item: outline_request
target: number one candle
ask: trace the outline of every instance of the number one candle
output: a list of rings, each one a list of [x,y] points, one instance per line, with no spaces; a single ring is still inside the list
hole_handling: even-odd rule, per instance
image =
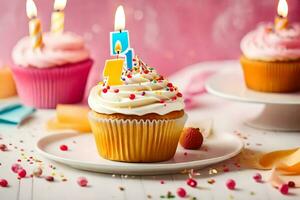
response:
[[[278,16],[275,19],[275,30],[281,30],[287,28],[288,24],[288,18],[287,20],[288,10],[288,5],[286,0],[279,0],[278,6],[277,9]]]
[[[32,43],[33,50],[34,49],[40,49],[43,45],[42,32],[41,23],[39,19],[37,17],[37,9],[33,0],[27,0],[26,5],[26,12],[29,19],[30,19],[29,24],[29,33]]]
[[[51,32],[56,33],[62,33],[64,30],[64,9],[66,5],[67,1],[68,0],[55,0],[54,5],[54,10],[51,17]]]

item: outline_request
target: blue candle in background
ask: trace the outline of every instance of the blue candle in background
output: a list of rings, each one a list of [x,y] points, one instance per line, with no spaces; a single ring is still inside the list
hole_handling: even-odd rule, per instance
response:
[[[126,60],[126,64],[128,69],[132,69],[133,65],[133,57],[134,53],[132,48],[130,48],[125,52]]]

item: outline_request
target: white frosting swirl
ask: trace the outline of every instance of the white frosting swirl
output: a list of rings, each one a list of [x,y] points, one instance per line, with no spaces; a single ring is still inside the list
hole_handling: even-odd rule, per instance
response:
[[[124,84],[115,86],[107,87],[102,84],[100,84],[92,88],[88,100],[89,105],[95,112],[107,114],[111,114],[118,113],[130,115],[136,115],[141,116],[147,114],[154,113],[162,115],[175,111],[179,111],[184,109],[184,102],[181,93],[179,93],[177,88],[157,74],[157,73],[153,68],[147,67],[142,72],[133,70],[131,71],[125,71],[123,76]]]
[[[250,32],[242,39],[241,44],[241,49],[243,53],[247,58],[255,60],[270,61],[282,61],[295,60],[300,59],[300,24],[294,24],[289,27],[285,29],[279,30],[274,30],[273,25],[271,24],[262,24],[256,29]]]
[[[23,67],[27,67],[46,68],[60,66],[70,63],[76,63],[85,60],[89,58],[89,51],[85,48],[84,41],[81,37],[73,33],[69,32],[65,32],[60,34],[47,33],[43,34],[43,40],[44,46],[41,50],[38,49],[34,50],[31,45],[30,37],[24,37],[17,43],[12,52],[12,57],[14,62],[18,65]]]

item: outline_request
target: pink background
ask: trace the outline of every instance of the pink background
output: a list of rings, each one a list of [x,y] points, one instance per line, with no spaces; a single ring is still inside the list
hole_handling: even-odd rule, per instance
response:
[[[100,79],[100,75],[105,59],[109,58],[109,31],[113,30],[115,8],[120,4],[124,5],[126,16],[126,28],[130,31],[131,45],[144,61],[150,65],[154,66],[163,74],[170,74],[190,64],[205,60],[228,59],[238,58],[240,53],[239,44],[241,37],[247,32],[255,27],[258,22],[265,21],[273,21],[276,12],[277,0],[150,0],[69,0],[66,10],[66,30],[75,32],[83,36],[92,52],[92,56],[96,61],[89,80],[89,85],[93,84]],[[27,18],[25,12],[25,0],[0,0],[0,42],[1,46],[0,53],[2,62],[10,62],[10,52],[17,40],[28,33]],[[38,8],[38,13],[45,31],[49,30],[50,17],[53,4],[53,0],[35,0]],[[300,0],[288,0],[290,21],[300,21]]]

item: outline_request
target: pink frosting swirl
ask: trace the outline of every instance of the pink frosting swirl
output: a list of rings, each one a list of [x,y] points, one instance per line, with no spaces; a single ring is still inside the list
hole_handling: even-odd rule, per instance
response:
[[[74,63],[82,61],[89,58],[89,51],[85,48],[84,41],[81,37],[73,33],[67,32],[60,34],[55,34],[47,33],[43,35],[44,47],[40,50],[35,50],[31,47],[30,38],[26,37],[23,38],[17,43],[12,52],[12,57],[15,64],[25,67],[50,68],[51,67],[60,66],[69,63]]]
[[[300,24],[294,24],[286,29],[275,31],[272,24],[262,24],[256,29],[250,32],[242,39],[241,44],[241,49],[243,53],[247,58],[255,60],[270,61],[281,61],[296,60],[300,59]]]

